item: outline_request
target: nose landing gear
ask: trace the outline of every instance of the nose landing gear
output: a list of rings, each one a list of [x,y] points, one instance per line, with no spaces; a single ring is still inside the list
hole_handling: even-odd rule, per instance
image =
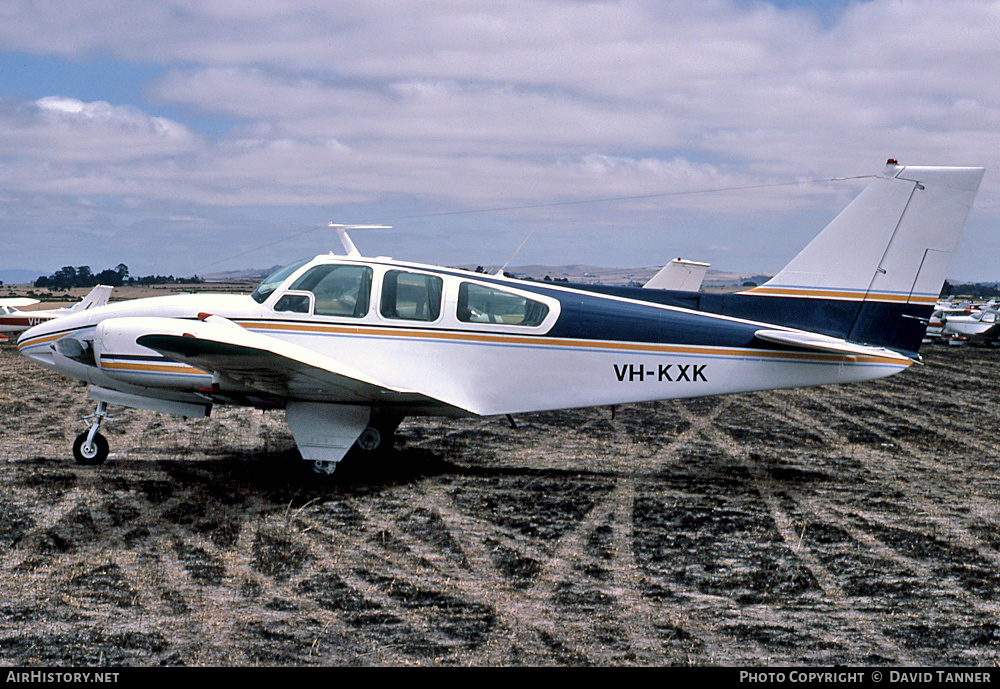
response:
[[[88,430],[78,435],[73,444],[73,454],[77,463],[83,465],[97,465],[105,462],[109,454],[109,445],[107,439],[99,431],[100,424],[107,418],[107,403],[100,401],[94,414],[85,418],[94,420],[88,424]]]

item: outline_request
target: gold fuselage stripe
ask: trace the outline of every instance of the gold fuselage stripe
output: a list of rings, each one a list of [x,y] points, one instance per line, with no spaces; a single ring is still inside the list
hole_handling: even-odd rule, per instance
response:
[[[858,291],[850,291],[828,290],[809,288],[775,287],[761,286],[748,290],[742,294],[769,296],[781,296],[811,298],[823,298],[897,303],[901,302],[928,305],[934,305],[937,301],[937,297],[931,296],[912,295],[899,293],[869,293]]]
[[[249,330],[266,330],[310,334],[349,335],[385,338],[412,338],[488,344],[509,344],[563,348],[590,349],[720,356],[753,356],[758,358],[837,362],[844,361],[874,363],[910,364],[910,360],[901,357],[891,356],[841,354],[822,352],[792,352],[733,347],[724,347],[575,339],[506,334],[400,329],[363,326],[348,326],[286,322],[272,322],[243,321],[239,323]]]

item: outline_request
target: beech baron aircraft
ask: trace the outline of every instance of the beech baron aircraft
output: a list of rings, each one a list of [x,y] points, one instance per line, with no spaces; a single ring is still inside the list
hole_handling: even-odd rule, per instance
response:
[[[43,366],[87,382],[98,409],[73,445],[78,463],[105,461],[109,446],[98,430],[111,404],[195,417],[206,417],[215,404],[233,404],[283,410],[300,454],[319,472],[328,474],[353,447],[360,456],[387,448],[405,415],[498,415],[868,380],[900,372],[919,359],[918,349],[982,177],[983,168],[901,166],[891,159],[882,173],[771,281],[740,293],[723,293],[535,282],[360,255],[342,226],[334,226],[348,253],[300,260],[267,277],[251,295],[184,294],[120,302],[35,326],[20,337],[19,351]]]

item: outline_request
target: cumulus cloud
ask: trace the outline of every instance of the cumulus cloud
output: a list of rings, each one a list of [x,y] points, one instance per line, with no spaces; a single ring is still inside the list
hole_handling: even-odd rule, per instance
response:
[[[804,222],[836,211],[856,187],[785,186],[748,191],[763,184],[875,172],[889,155],[911,163],[1000,164],[1000,84],[995,80],[1000,40],[1000,3],[992,0],[843,2],[820,14],[810,4],[687,0],[473,2],[283,1],[100,0],[65,4],[9,0],[0,10],[0,40],[8,49],[85,61],[93,55],[161,67],[156,78],[142,85],[147,101],[129,103],[82,99],[71,90],[32,101],[0,101],[1,180],[22,193],[62,194],[69,204],[86,194],[106,195],[112,205],[168,203],[170,213],[216,219],[233,209],[295,208],[322,215],[344,207],[366,220],[405,210],[407,214],[628,197],[628,204],[538,209],[529,219],[562,228],[583,224],[646,228],[690,219],[677,213],[710,214],[700,225],[721,232],[745,231],[767,219],[795,228],[795,249],[818,227]],[[988,174],[981,193],[980,218],[996,221],[1000,185]],[[775,268],[788,232],[760,241]],[[679,192],[747,187],[746,194],[687,195]],[[199,116],[224,124],[215,132],[197,133]],[[719,237],[717,247],[740,245],[733,237]],[[219,220],[220,237],[231,226]]]
[[[62,162],[112,164],[155,156],[179,155],[190,152],[196,146],[198,137],[182,125],[164,118],[151,116],[132,106],[115,106],[105,102],[86,103],[74,98],[50,95],[33,102],[16,104],[6,103],[0,110],[0,141],[8,162],[30,160],[51,164]]]

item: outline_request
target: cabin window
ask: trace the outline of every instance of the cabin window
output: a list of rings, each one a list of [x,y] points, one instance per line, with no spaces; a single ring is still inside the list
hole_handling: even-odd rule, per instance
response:
[[[479,284],[463,282],[459,290],[457,316],[460,321],[474,323],[489,323],[524,326],[539,326],[548,314],[548,308],[545,304],[508,292]]]
[[[312,300],[312,312],[317,315],[335,316],[360,318],[368,314],[373,271],[369,266],[328,264],[313,267],[292,284],[288,292],[279,299],[275,306],[275,311],[288,311],[309,313]]]
[[[437,320],[440,314],[443,280],[438,276],[395,270],[391,270],[386,273],[383,281],[380,310],[382,316],[392,319],[427,321]]]
[[[275,303],[274,310],[284,312],[309,313],[310,309],[310,296],[303,294],[288,294],[286,293]]]

